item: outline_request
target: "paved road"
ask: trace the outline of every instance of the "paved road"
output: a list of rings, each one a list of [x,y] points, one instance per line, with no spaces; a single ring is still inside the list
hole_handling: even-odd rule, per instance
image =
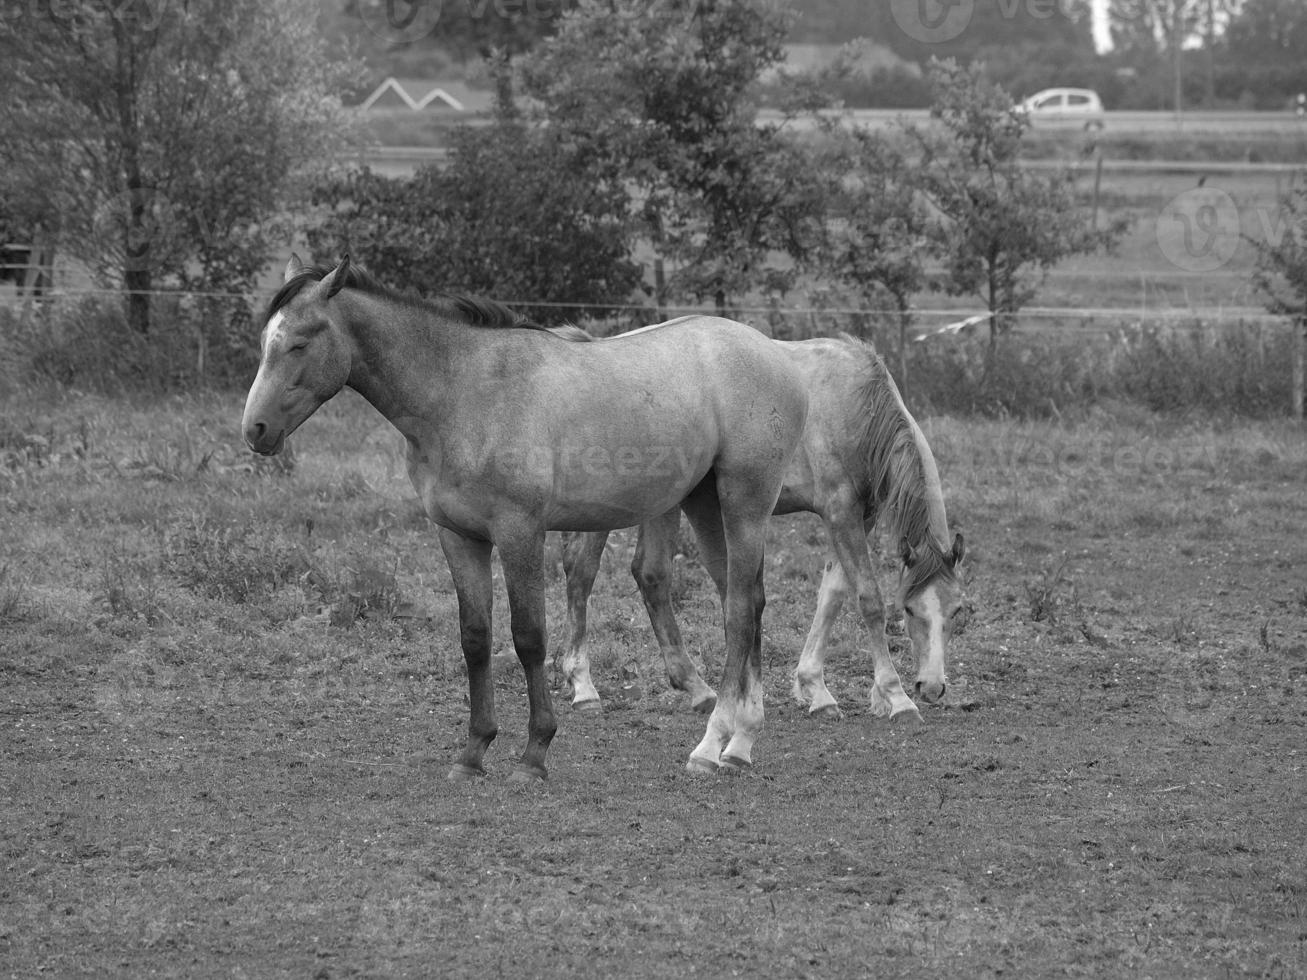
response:
[[[1293,112],[1197,111],[1177,115],[1171,112],[1120,111],[1106,113],[1104,119],[1106,132],[1137,132],[1155,134],[1187,134],[1206,133],[1232,136],[1271,132],[1289,135],[1296,131],[1307,137],[1307,118],[1296,116]],[[925,122],[930,117],[927,110],[831,110],[826,115],[843,118],[853,125],[873,128],[887,126],[901,119],[914,122]],[[778,120],[780,113],[766,110],[759,114],[763,119]],[[1052,124],[1051,128],[1081,128],[1076,122]],[[790,125],[803,126],[811,123],[795,121]],[[1045,128],[1041,123],[1036,129]]]

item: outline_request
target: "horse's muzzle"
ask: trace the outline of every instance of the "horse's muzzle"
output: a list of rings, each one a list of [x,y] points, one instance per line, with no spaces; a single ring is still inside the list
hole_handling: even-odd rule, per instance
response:
[[[245,427],[244,436],[246,444],[253,452],[266,456],[272,456],[280,452],[284,444],[284,433],[280,430],[275,435],[270,435],[266,425],[261,422],[254,422]]]

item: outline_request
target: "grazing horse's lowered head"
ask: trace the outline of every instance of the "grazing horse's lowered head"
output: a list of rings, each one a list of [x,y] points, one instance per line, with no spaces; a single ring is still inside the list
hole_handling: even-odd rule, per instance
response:
[[[901,394],[880,357],[867,351],[868,370],[859,394],[858,413],[865,421],[859,456],[867,461],[866,484],[875,509],[884,512],[893,541],[897,541],[901,561],[897,597],[917,661],[916,692],[928,703],[936,702],[945,695],[947,650],[964,598],[957,570],[965,551],[961,533],[951,535],[936,461],[922,430],[904,404]]]
[[[944,669],[946,654],[955,626],[964,607],[962,584],[958,574],[958,567],[964,557],[964,540],[961,533],[956,533],[949,551],[943,551],[930,539],[914,547],[905,537],[900,546],[901,567],[898,586],[898,599],[904,614],[905,625],[917,658],[916,692],[927,702],[934,703],[942,697],[946,688]]]

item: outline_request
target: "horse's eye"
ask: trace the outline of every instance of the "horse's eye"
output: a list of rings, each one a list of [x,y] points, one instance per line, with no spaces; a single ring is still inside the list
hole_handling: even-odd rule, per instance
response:
[[[289,349],[292,351],[300,351],[305,349],[308,345],[307,341],[299,341],[291,346]]]
[[[904,615],[908,618],[913,618],[915,615],[909,607],[905,605],[903,608]]]

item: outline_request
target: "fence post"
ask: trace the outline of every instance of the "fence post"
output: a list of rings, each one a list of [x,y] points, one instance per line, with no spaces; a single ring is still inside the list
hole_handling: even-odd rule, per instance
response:
[[[1099,147],[1096,151],[1095,173],[1092,203],[1092,209],[1091,230],[1098,231],[1101,186],[1104,161],[1102,151]]]
[[[1304,418],[1304,390],[1307,372],[1307,312],[1297,315],[1292,322],[1292,417],[1300,423]]]
[[[655,285],[654,291],[656,310],[656,322],[663,322],[667,319],[666,312],[666,283],[664,262],[663,257],[655,257],[653,265]]]

